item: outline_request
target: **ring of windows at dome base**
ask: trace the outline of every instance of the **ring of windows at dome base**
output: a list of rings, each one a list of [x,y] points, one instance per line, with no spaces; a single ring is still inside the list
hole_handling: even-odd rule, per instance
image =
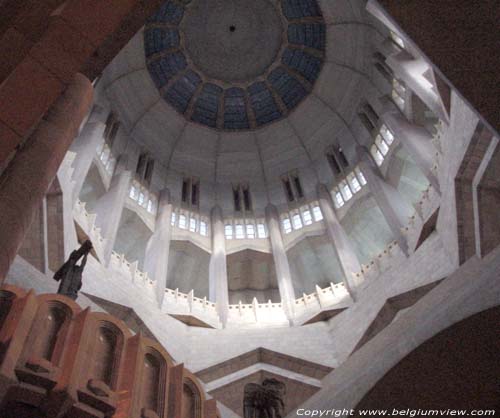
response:
[[[224,233],[227,240],[237,239],[264,239],[268,237],[268,232],[264,219],[242,218],[236,218],[232,219],[225,219]]]
[[[171,225],[180,229],[195,233],[205,237],[209,235],[209,223],[208,218],[199,214],[195,212],[180,208],[177,208],[172,211],[171,220]]]
[[[138,180],[133,180],[129,189],[129,199],[135,202],[136,204],[145,209],[152,215],[156,214],[158,203],[158,195],[155,193],[149,190],[146,186],[142,185]]]
[[[295,230],[299,230],[314,223],[319,222],[323,220],[323,215],[317,201],[315,201],[308,204],[301,206],[300,208],[289,211],[281,215],[281,226],[284,233],[288,234]]]

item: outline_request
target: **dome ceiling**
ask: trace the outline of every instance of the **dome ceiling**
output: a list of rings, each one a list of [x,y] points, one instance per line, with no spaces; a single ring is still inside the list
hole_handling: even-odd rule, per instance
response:
[[[103,98],[117,114],[126,133],[150,153],[170,172],[187,173],[209,182],[224,183],[246,181],[271,183],[290,170],[308,166],[324,157],[326,147],[335,143],[342,146],[348,158],[354,156],[354,143],[351,132],[360,100],[374,86],[371,80],[373,47],[371,40],[378,42],[383,40],[364,10],[364,0],[259,0],[279,16],[281,36],[278,52],[273,42],[274,30],[260,27],[274,21],[272,16],[247,22],[240,16],[238,7],[251,11],[253,2],[224,1],[229,15],[222,13],[219,26],[216,11],[222,8],[217,0],[194,0],[190,3],[169,1],[127,45],[106,69],[98,86]],[[199,45],[219,39],[228,62],[237,54],[238,48],[248,46],[250,55],[262,48],[262,39],[270,49],[261,61],[239,73],[243,60],[230,66],[210,65],[210,55],[198,53],[200,47],[195,43],[190,46],[186,36],[199,40],[204,33],[208,36]],[[252,123],[252,107],[249,100],[243,107],[239,93],[249,99],[250,91],[259,99],[269,93],[274,103],[285,113],[272,122],[266,122],[266,107],[258,126],[256,118]],[[290,65],[282,64],[288,50],[323,59],[321,70],[309,81]],[[162,86],[152,73],[151,63],[176,52],[184,56],[185,64]],[[190,74],[195,74],[200,80],[184,111],[178,109],[184,96],[167,96],[166,91]],[[207,16],[206,25],[212,19],[214,27],[195,28],[192,33],[185,29],[189,19],[199,19],[196,14],[208,3],[214,6],[213,17]],[[289,85],[283,80],[272,83],[281,70],[287,78],[290,73],[306,91],[305,97],[293,95],[293,80]],[[270,39],[256,37],[252,31],[245,35],[246,25],[252,25],[258,32],[269,30]],[[286,87],[282,94],[301,98],[290,102],[289,110],[280,96],[280,82]],[[217,117],[196,110],[206,106],[213,110],[217,107]],[[324,23],[324,35],[313,31]],[[178,97],[178,102],[170,103],[168,97]],[[243,38],[245,42],[231,42],[235,39]],[[224,62],[219,56],[215,62]],[[257,93],[261,85],[265,89]],[[308,13],[316,16],[304,17]]]
[[[170,1],[165,2],[158,12],[148,20],[144,34],[144,39],[147,68],[163,99],[189,120],[213,128],[228,130],[242,130],[259,127],[284,117],[308,95],[319,75],[324,60],[325,38],[325,26],[320,9],[315,0],[300,1],[286,0],[274,4],[268,0],[234,0],[230,2],[223,0],[192,0],[186,6]]]

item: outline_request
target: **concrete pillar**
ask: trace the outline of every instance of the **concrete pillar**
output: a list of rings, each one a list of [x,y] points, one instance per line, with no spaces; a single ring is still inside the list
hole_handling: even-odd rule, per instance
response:
[[[154,233],[147,243],[144,265],[145,270],[155,282],[157,298],[160,306],[162,304],[167,284],[167,279],[169,255],[171,236],[171,226],[172,206],[170,197],[170,193],[168,189],[163,189],[160,193]]]
[[[332,198],[330,193],[325,185],[320,183],[317,187],[318,198],[328,235],[332,243],[340,263],[344,275],[343,282],[352,299],[355,300],[355,289],[357,284],[355,278],[355,274],[361,272],[361,265],[352,247],[350,240],[338,219],[335,212]]]
[[[89,80],[81,74],[76,74],[67,88],[39,123],[36,129],[27,140],[24,146],[19,150],[3,173],[0,182],[0,284],[3,282],[11,265],[30,226],[34,213],[39,207],[70,145],[77,133],[80,123],[88,112],[92,102],[93,89]]]
[[[359,161],[359,166],[367,182],[370,192],[375,199],[385,219],[401,249],[407,256],[409,253],[408,244],[406,239],[401,230],[408,224],[410,218],[416,210],[403,199],[398,190],[386,182],[365,146],[357,146],[356,150]]]
[[[101,144],[104,139],[103,135],[106,127],[105,122],[106,122],[107,112],[99,106],[95,106],[82,130],[69,149],[77,154],[72,166],[74,170],[72,179],[74,183],[73,192],[73,202],[75,203],[78,198],[86,177],[88,173],[95,155],[97,147]]]
[[[396,138],[400,140],[403,147],[408,153],[429,181],[433,188],[440,194],[440,186],[437,177],[433,171],[436,150],[432,142],[432,137],[426,129],[411,123],[398,111],[387,111],[381,117],[383,121]]]
[[[211,214],[212,250],[209,267],[209,296],[210,300],[215,301],[220,320],[225,328],[227,321],[229,300],[226,255],[224,225],[223,216],[221,207],[217,205],[212,209]]]
[[[114,247],[119,227],[124,205],[129,192],[132,176],[131,171],[127,169],[127,155],[121,155],[118,160],[109,188],[105,195],[100,198],[95,207],[96,219],[96,224],[101,230],[102,237],[107,239],[104,250],[104,262],[106,265],[109,263],[112,251]]]
[[[270,204],[265,208],[266,221],[268,227],[278,283],[282,304],[286,315],[290,322],[294,319],[294,311],[295,295],[288,261],[281,232],[279,214],[277,209],[274,205]]]

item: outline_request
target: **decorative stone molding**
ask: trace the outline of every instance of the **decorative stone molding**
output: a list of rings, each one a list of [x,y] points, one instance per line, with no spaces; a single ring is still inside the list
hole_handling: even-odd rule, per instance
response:
[[[13,286],[5,286],[0,289],[0,295],[11,300],[7,307],[0,329],[0,415],[11,414],[15,411],[18,416],[36,411],[36,415],[72,418],[107,417],[180,418],[171,412],[181,410],[189,401],[182,390],[175,396],[170,396],[175,392],[177,371],[181,373],[181,378],[189,380],[191,388],[196,388],[197,409],[195,414],[185,410],[182,416],[189,418],[215,418],[217,411],[213,406],[204,412],[206,396],[199,380],[181,365],[175,366],[173,359],[159,343],[139,334],[133,336],[124,323],[108,314],[83,310],[72,300],[62,295],[46,294],[38,296]]]

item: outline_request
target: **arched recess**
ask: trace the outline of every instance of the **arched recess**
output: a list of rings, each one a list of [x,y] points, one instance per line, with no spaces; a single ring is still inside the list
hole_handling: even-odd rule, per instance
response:
[[[269,299],[274,303],[280,303],[280,297],[276,275],[274,260],[272,254],[248,249],[227,255],[227,267],[229,294],[229,304],[236,304],[240,301],[245,304],[251,303],[254,297],[261,303],[266,303]]]
[[[182,408],[182,418],[204,418],[204,403],[205,399],[203,389],[199,385],[195,377],[185,370],[184,372],[183,385]]]
[[[81,308],[72,300],[60,295],[41,295],[37,297],[38,308],[33,321],[22,353],[18,363],[19,367],[34,367],[41,363],[44,367],[50,364],[52,368],[58,368],[62,366],[65,347],[69,337],[73,318],[81,311]]]
[[[96,381],[103,382],[109,389],[113,391],[117,389],[121,360],[122,362],[125,340],[131,334],[125,327],[116,320],[111,321],[109,315],[92,313],[93,317],[92,325],[88,326],[89,330],[88,336],[90,340],[85,361],[85,373],[83,373],[82,386],[88,386],[90,381]]]
[[[500,334],[497,327],[500,322],[500,307],[496,307],[481,312],[463,320],[442,331],[411,352],[382,377],[357,405],[357,409],[420,409],[424,410],[447,409],[496,409],[500,404],[500,392],[498,386],[498,376],[500,376]]]
[[[140,393],[140,408],[142,416],[153,416],[150,411],[154,412],[159,418],[166,417],[166,398],[167,366],[167,361],[164,355],[152,346],[146,346],[143,358],[142,371],[140,381],[141,386]]]
[[[172,385],[172,378],[173,360],[166,350],[158,343],[137,333],[136,335],[127,340],[124,360],[122,364],[121,376],[119,389],[121,393],[130,393],[131,397],[129,402],[118,405],[117,416],[127,416],[141,418],[167,418],[168,408],[175,404],[180,404],[180,394],[178,402],[169,396],[169,389]],[[180,390],[182,374],[177,386]]]

